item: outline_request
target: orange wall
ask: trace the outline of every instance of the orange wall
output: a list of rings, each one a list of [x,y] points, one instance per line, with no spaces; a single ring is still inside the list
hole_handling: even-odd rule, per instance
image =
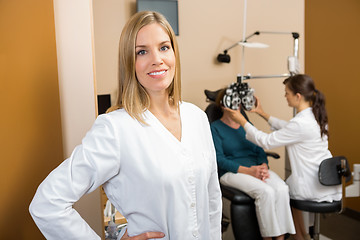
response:
[[[0,209],[0,239],[44,239],[28,213],[28,207],[37,187],[50,171],[58,165],[63,159],[58,82],[53,7],[53,2],[46,0],[13,0],[11,1],[0,1],[0,70],[1,92],[0,97],[1,111],[0,130],[1,134],[0,143],[1,149],[0,182],[1,186]]]
[[[359,68],[360,44],[359,45],[360,33],[360,0],[346,0],[342,1],[330,0],[317,0],[319,1],[305,0],[305,67],[306,73],[312,76],[316,83],[318,88],[324,92],[327,100],[327,108],[329,116],[329,123],[330,137],[329,141],[330,149],[334,155],[345,155],[348,159],[351,166],[355,163],[360,163],[359,153],[357,148],[360,131],[359,118],[360,120],[359,101],[360,77],[358,72]],[[360,212],[360,197],[355,198],[347,198],[346,203],[347,207]]]

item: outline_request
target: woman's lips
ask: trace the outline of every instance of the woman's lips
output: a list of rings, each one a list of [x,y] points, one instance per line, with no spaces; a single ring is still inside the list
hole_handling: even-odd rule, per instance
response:
[[[159,76],[165,74],[167,70],[158,70],[160,71],[155,71],[148,73],[148,75],[153,76]]]

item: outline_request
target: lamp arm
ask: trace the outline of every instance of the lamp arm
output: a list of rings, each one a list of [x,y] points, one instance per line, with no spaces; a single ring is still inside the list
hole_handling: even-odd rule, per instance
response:
[[[241,43],[247,42],[247,40],[256,35],[265,34],[290,34],[293,36],[295,43],[294,49],[295,48],[294,52],[294,56],[296,56],[297,58],[298,42],[299,34],[296,32],[285,32],[267,31],[255,31],[255,32],[244,38],[246,39],[242,40],[241,40],[235,43],[229,47],[224,50],[225,55],[230,49],[231,49],[235,47]]]
[[[294,40],[294,52],[293,56],[297,58],[298,56],[299,44],[299,40],[300,34],[296,32],[284,32],[268,31],[259,31],[259,35],[260,33],[267,34],[291,34]]]
[[[250,74],[243,76],[241,74],[237,75],[237,82],[241,83],[244,80],[256,79],[273,78],[278,78],[289,77],[292,75],[288,73],[283,73],[285,74],[271,75],[267,75],[251,76]]]
[[[229,50],[237,46],[238,45],[240,44],[238,43],[243,43],[247,41],[247,40],[255,35],[259,35],[261,33],[258,31],[255,32],[244,38],[246,39],[242,40],[241,40],[235,43],[229,47],[224,50],[225,55],[228,51]]]

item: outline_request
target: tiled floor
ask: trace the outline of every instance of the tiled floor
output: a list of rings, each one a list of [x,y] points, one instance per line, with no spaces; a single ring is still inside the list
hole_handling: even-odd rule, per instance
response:
[[[327,237],[320,234],[320,240],[334,240],[332,239]]]
[[[330,214],[322,215],[320,221],[320,230],[321,234],[320,236],[320,240],[355,240],[360,239],[360,218],[348,215],[345,210],[345,214]],[[224,233],[223,240],[233,240],[234,238],[232,234],[230,229],[229,232]],[[231,229],[231,227],[228,228]]]
[[[321,240],[329,240],[327,239],[336,240],[344,240],[342,239],[351,240],[360,239],[360,223],[359,219],[354,218],[344,214],[337,215],[336,213],[331,215],[325,215],[321,217],[320,230],[322,236]]]

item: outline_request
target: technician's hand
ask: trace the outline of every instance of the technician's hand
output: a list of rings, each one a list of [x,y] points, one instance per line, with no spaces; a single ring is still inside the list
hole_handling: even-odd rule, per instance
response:
[[[147,232],[133,237],[129,237],[126,230],[125,234],[124,234],[120,240],[145,240],[155,238],[162,238],[166,235],[164,233],[160,232]]]
[[[269,120],[270,115],[264,112],[264,111],[260,102],[259,98],[258,98],[255,96],[254,96],[256,100],[255,103],[255,108],[251,109],[250,112],[256,113],[262,117],[267,121]]]
[[[243,115],[241,114],[240,110],[234,110],[227,108],[223,108],[223,110],[227,112],[231,118],[233,120],[238,123],[242,126],[244,126],[245,125],[247,121]]]
[[[255,102],[255,108],[251,109],[250,112],[253,112],[259,114],[260,116],[262,112],[263,113],[264,112],[262,108],[262,106],[260,102],[259,97],[258,99],[255,95],[254,97],[256,101]]]

